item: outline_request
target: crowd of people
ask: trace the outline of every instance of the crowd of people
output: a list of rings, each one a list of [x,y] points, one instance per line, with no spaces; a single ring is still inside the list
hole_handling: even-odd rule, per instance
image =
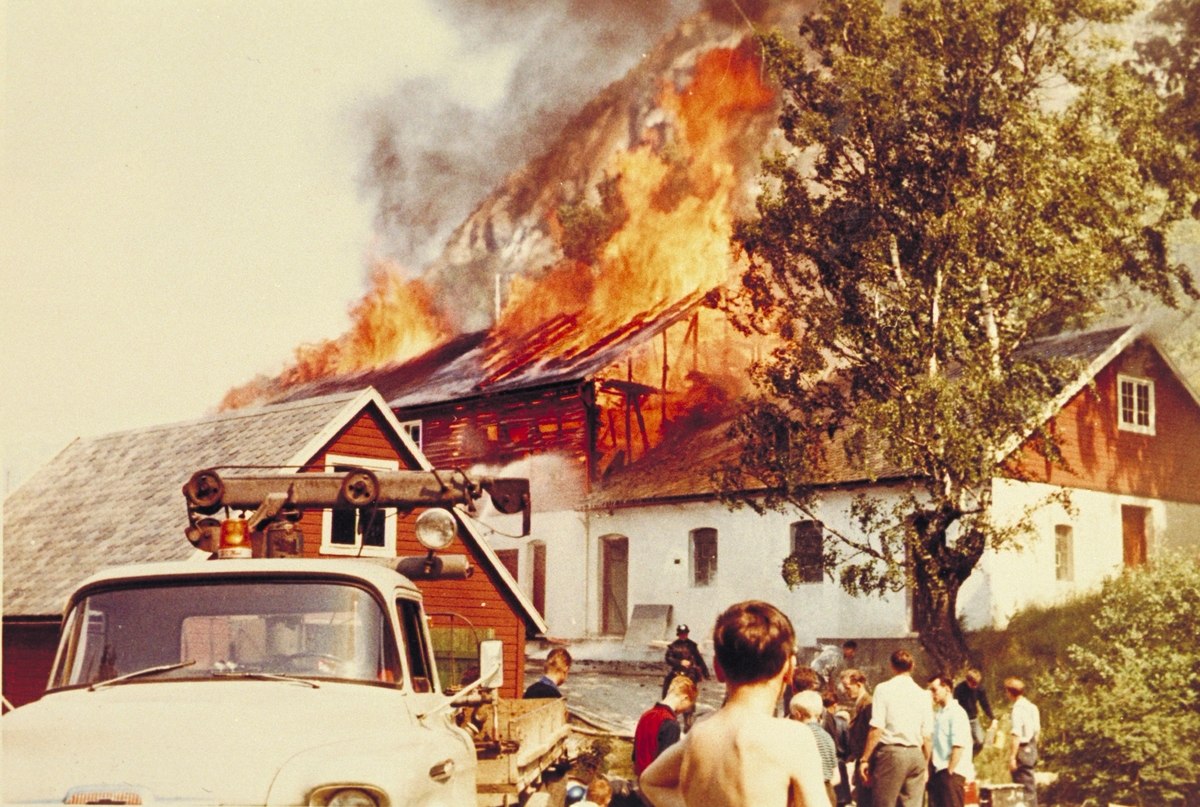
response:
[[[802,805],[806,807],[921,807],[927,794],[930,807],[963,807],[967,783],[975,780],[974,759],[987,740],[979,713],[996,720],[978,669],[970,669],[958,685],[947,675],[936,675],[923,686],[913,679],[914,658],[903,648],[890,654],[891,677],[869,690],[866,674],[855,666],[857,643],[848,640],[842,647],[842,664],[823,680],[816,670],[797,664],[795,632],[787,616],[766,602],[750,601],[733,605],[718,618],[713,634],[713,673],[726,689],[722,707],[691,726],[700,683],[711,674],[686,625],[680,625],[665,657],[669,670],[663,682],[661,700],[640,716],[633,739],[634,797],[654,807],[677,807]],[[1026,807],[1037,807],[1034,779],[1040,723],[1039,709],[1024,696],[1024,682],[1010,677],[1003,684],[1012,702],[1009,766],[1013,782],[1022,785]],[[566,649],[556,648],[547,658],[545,676],[526,690],[525,697],[558,697],[572,660]],[[604,807],[613,799],[614,787],[604,776],[596,776],[580,804]]]

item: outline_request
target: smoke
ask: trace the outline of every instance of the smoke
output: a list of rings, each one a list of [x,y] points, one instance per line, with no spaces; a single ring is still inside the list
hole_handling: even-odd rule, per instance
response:
[[[577,457],[562,453],[551,452],[543,454],[529,455],[501,467],[478,464],[469,469],[468,475],[472,477],[485,476],[527,478],[530,482],[530,498],[534,505],[534,512],[552,512],[573,510],[582,502],[587,490],[585,469]],[[499,529],[506,531],[520,525],[520,516],[503,516],[496,511],[490,501],[485,499],[479,503],[479,519],[490,524],[496,524]]]
[[[695,11],[697,0],[457,0],[439,5],[463,37],[465,54],[503,48],[514,54],[504,96],[499,102],[483,108],[454,100],[451,78],[423,78],[406,81],[365,110],[363,118],[369,141],[361,178],[362,193],[376,201],[377,250],[406,266],[424,266],[434,259],[454,229],[510,172],[541,152],[576,112],[603,87],[620,77],[683,15]]]
[[[745,22],[759,22],[767,12],[771,4],[770,0],[703,0],[703,8],[715,19],[730,25],[739,25]]]

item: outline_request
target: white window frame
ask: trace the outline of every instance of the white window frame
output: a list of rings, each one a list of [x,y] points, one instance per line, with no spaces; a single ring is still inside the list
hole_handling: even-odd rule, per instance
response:
[[[1119,430],[1151,435],[1156,434],[1156,414],[1154,382],[1150,379],[1118,374],[1117,379],[1117,418]],[[1148,410],[1147,415],[1148,424],[1138,424],[1137,419],[1139,411],[1137,399],[1139,387],[1146,389]],[[1126,385],[1131,385],[1133,397],[1132,421],[1125,420],[1126,410],[1124,404],[1124,390]]]
[[[399,424],[410,438],[416,444],[417,448],[423,450],[423,421],[419,419],[413,420],[403,421]],[[414,428],[417,432],[417,436],[413,439],[413,432]]]
[[[355,544],[333,544],[332,539],[333,511],[329,509],[323,510],[321,554],[368,557],[396,557],[397,513],[395,508],[384,508],[384,543],[383,547],[363,546],[361,534],[358,532],[356,520]],[[325,457],[325,472],[334,472],[337,466],[350,466],[382,471],[399,470],[399,461],[382,459],[330,454]]]

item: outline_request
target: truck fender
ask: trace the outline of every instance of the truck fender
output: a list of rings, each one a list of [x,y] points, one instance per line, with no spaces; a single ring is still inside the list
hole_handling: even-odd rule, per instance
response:
[[[310,748],[300,752],[285,762],[271,784],[267,805],[309,805],[312,792],[329,788],[358,786],[384,795],[379,807],[452,807],[475,803],[476,763],[473,745],[462,742],[466,735],[458,729],[447,730],[440,725],[429,727],[397,726],[395,736],[374,741],[367,739],[337,742]]]

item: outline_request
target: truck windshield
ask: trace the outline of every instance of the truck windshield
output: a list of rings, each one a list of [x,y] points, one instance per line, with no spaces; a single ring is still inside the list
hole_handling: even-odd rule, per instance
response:
[[[242,581],[226,579],[192,584],[152,584],[97,592],[79,601],[68,616],[59,660],[50,688],[90,685],[138,672],[149,673],[128,679],[137,682],[263,675],[292,676],[309,679],[336,679],[390,684],[401,679],[388,621],[376,599],[364,590],[347,583],[332,581]],[[160,666],[172,668],[158,672],[148,669]]]

